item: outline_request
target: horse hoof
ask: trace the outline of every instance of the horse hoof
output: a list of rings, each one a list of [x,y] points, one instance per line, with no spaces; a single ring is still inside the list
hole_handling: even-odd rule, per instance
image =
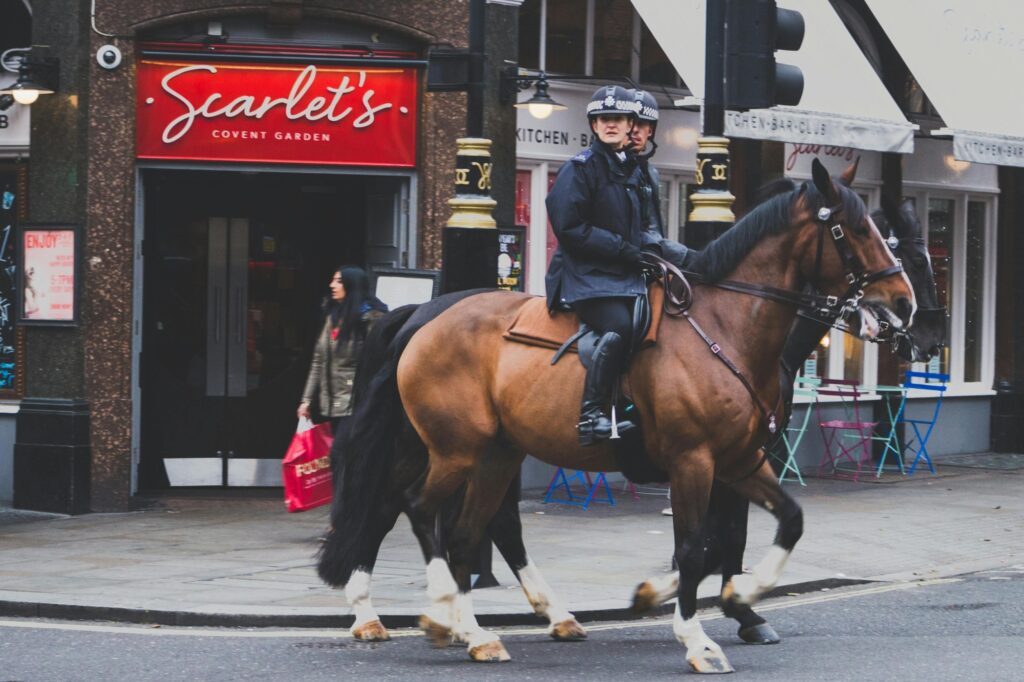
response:
[[[719,651],[714,651],[710,649],[706,649],[699,655],[687,657],[687,661],[694,672],[702,674],[723,674],[735,672],[723,653]]]
[[[450,627],[444,626],[425,615],[421,615],[419,622],[419,626],[424,633],[431,645],[436,648],[447,648],[452,642],[452,632]]]
[[[739,637],[746,643],[751,644],[759,644],[766,645],[779,643],[781,639],[774,629],[766,622],[761,624],[739,628],[738,633]]]
[[[574,618],[570,618],[561,622],[552,624],[549,628],[548,634],[554,639],[558,641],[581,641],[587,639],[587,632]]]
[[[352,628],[351,633],[356,640],[367,642],[373,642],[388,641],[390,638],[389,633],[379,620],[373,620]]]
[[[469,649],[469,655],[472,660],[478,662],[506,662],[511,660],[510,656],[502,643],[498,640],[494,640]]]
[[[637,586],[634,595],[632,608],[635,614],[644,614],[658,606],[659,602],[658,593],[648,580]]]

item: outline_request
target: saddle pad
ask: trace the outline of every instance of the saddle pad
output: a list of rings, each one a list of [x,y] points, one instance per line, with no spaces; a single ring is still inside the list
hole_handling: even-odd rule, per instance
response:
[[[550,313],[547,309],[544,297],[534,297],[524,304],[509,328],[503,335],[508,340],[556,350],[579,329],[579,319],[575,313],[568,311],[557,311]],[[655,344],[663,310],[664,290],[659,285],[650,285],[648,289],[648,298],[650,302],[653,320],[640,348]],[[575,344],[569,350],[577,353]]]

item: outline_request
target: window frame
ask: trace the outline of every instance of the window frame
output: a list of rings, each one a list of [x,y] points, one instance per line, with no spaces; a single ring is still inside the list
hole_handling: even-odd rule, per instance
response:
[[[946,395],[973,396],[994,394],[995,358],[996,253],[998,197],[996,193],[957,189],[928,183],[905,182],[903,195],[914,199],[917,215],[925,229],[926,245],[930,235],[927,229],[928,205],[931,199],[953,200],[954,204],[953,249],[951,264],[952,272],[951,284],[952,296],[948,343],[950,355],[948,372],[951,377]],[[983,274],[981,338],[979,342],[981,362],[980,380],[969,382],[964,380],[965,367],[964,340],[966,333],[966,319],[965,310],[968,206],[970,202],[981,202],[985,207],[984,243],[982,270]],[[929,371],[926,363],[913,363],[912,371]],[[920,394],[926,398],[928,392],[924,391]]]

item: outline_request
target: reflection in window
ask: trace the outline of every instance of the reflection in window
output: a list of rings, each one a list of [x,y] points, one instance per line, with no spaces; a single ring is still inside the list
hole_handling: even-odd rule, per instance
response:
[[[661,227],[665,237],[669,235],[669,229],[667,224],[670,214],[670,197],[671,187],[669,182],[665,180],[659,180],[659,209],[662,222]]]
[[[852,379],[860,382],[864,382],[864,374],[863,370],[864,360],[865,345],[864,341],[850,334],[842,333],[844,359],[843,378],[848,379]]]
[[[952,287],[953,228],[955,217],[955,203],[954,199],[930,198],[928,202],[928,249],[932,262],[939,304],[945,304],[951,312],[953,308]],[[937,363],[930,364],[929,370],[949,374],[950,347],[948,345],[941,349]],[[949,327],[947,321],[947,339],[953,341]]]
[[[631,74],[631,64],[633,13],[629,0],[595,0],[593,67],[593,76],[620,79]],[[585,15],[585,11],[576,13],[574,20],[578,25]],[[549,40],[549,61],[551,54],[551,44]]]
[[[815,378],[825,378],[829,376],[828,368],[829,366],[829,350],[831,342],[831,337],[830,330],[826,330],[814,351],[806,359],[800,372],[800,376]]]
[[[982,381],[982,327],[983,311],[985,234],[986,218],[986,206],[984,202],[969,200],[967,208],[965,275],[964,308],[964,382]]]
[[[546,53],[546,68],[549,72],[568,74],[581,74],[585,72],[586,42],[586,27],[587,5],[586,0],[560,0],[556,2],[548,1]],[[629,39],[629,28],[625,30],[627,44]],[[619,73],[628,75],[628,61],[627,70]]]
[[[675,235],[669,235],[677,241],[685,243],[685,227],[692,207],[690,199],[692,188],[686,184],[681,184],[679,193],[678,222]]]

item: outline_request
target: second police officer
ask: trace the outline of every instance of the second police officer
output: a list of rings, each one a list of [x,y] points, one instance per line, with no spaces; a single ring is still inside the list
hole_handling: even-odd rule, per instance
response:
[[[559,244],[548,270],[545,280],[549,310],[568,306],[600,336],[585,380],[578,427],[580,445],[587,446],[610,437],[613,425],[603,409],[627,361],[632,338],[632,318],[636,297],[646,294],[641,258],[642,250],[677,251],[664,242],[660,233],[642,218],[640,189],[642,178],[635,156],[629,152],[630,136],[637,118],[637,104],[629,91],[619,86],[605,86],[596,90],[587,106],[587,118],[594,136],[592,144],[561,167],[546,201],[549,218]],[[618,422],[620,433],[632,429],[631,421]]]

